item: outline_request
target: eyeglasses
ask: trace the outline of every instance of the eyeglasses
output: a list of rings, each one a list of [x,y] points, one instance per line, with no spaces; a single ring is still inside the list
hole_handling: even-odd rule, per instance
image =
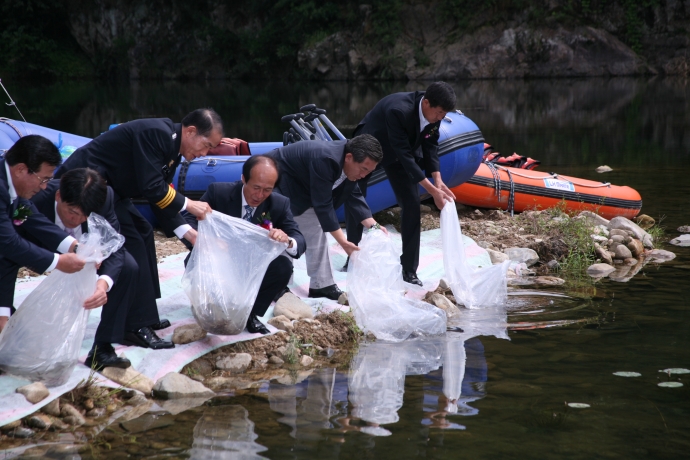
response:
[[[53,179],[53,177],[52,176],[46,179],[41,178],[36,172],[32,172],[35,176],[39,178],[40,184],[42,185],[46,183],[47,183]]]

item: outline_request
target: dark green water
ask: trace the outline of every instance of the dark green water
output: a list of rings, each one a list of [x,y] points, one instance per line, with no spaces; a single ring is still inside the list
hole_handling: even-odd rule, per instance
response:
[[[348,373],[322,368],[290,385],[270,381],[244,395],[217,397],[211,404],[173,415],[148,414],[128,426],[137,439],[114,437],[111,450],[95,448],[102,458],[325,458],[651,458],[688,458],[690,449],[690,375],[675,375],[670,379],[684,383],[682,388],[663,388],[656,385],[670,378],[661,368],[690,368],[690,249],[661,244],[678,255],[672,262],[647,266],[627,284],[604,279],[578,297],[511,297],[505,309],[461,319],[465,334],[449,334],[448,338],[401,345],[374,344],[361,347]],[[690,92],[687,80],[590,79],[586,80],[487,81],[456,83],[460,108],[478,124],[488,142],[504,154],[515,152],[542,160],[541,170],[632,186],[643,196],[643,212],[659,220],[673,238],[679,225],[690,225]],[[213,106],[224,118],[226,134],[252,141],[280,140],[284,128],[279,117],[311,101],[329,110],[329,117],[347,133],[379,98],[390,92],[423,88],[424,83],[312,84],[214,82],[207,84],[154,83],[112,88],[87,82],[43,86],[3,80],[28,121],[91,137],[113,123],[145,116],[166,116],[177,120],[198,106]],[[613,376],[618,370],[642,373],[637,379]],[[593,170],[604,163],[615,169],[602,177]],[[587,403],[590,409],[569,409],[567,402]],[[11,108],[0,107],[0,116],[18,117]],[[447,404],[447,396],[458,397],[457,412]],[[81,458],[96,458],[89,452],[81,452]],[[565,288],[550,292],[574,294]],[[507,315],[508,329],[500,327]]]

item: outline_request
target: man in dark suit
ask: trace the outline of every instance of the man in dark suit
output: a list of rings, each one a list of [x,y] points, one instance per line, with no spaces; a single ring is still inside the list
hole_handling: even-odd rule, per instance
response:
[[[268,229],[268,237],[280,242],[289,243],[285,252],[291,257],[298,258],[307,250],[305,240],[293,218],[290,208],[290,203],[287,198],[273,191],[280,174],[275,159],[261,155],[256,155],[249,158],[243,166],[242,180],[230,183],[217,182],[210,184],[201,200],[208,203],[212,209],[237,218],[242,218]],[[269,264],[247,323],[248,332],[265,334],[270,331],[257,318],[264,315],[271,302],[287,289],[287,285],[293,273],[292,261],[286,255],[280,255]],[[186,215],[188,221],[196,230],[197,220],[193,215]],[[227,282],[241,282],[241,280],[230,280]]]
[[[139,304],[135,296],[139,273],[139,269],[134,259],[123,246],[104,260],[98,270],[99,277],[95,292],[85,303],[85,308],[91,309],[103,306],[100,323],[97,329],[93,346],[87,357],[85,364],[99,369],[105,367],[115,367],[126,368],[130,366],[130,360],[117,356],[111,344],[132,342],[136,341],[135,332],[148,325],[146,320],[141,323],[141,318],[152,318],[156,311],[140,314],[135,311],[140,308],[151,308],[151,304],[145,303]],[[88,232],[87,217],[93,212],[105,218],[115,230],[119,231],[120,226],[114,211],[114,192],[96,171],[86,168],[77,168],[67,172],[58,180],[51,180],[45,189],[34,196],[32,200],[39,212],[58,227],[77,239],[84,233]],[[153,331],[149,331],[152,348],[157,349],[175,347],[172,342],[160,339]]]
[[[329,232],[349,256],[353,251],[358,249],[356,245],[348,241],[341,229],[336,213],[337,208],[346,203],[352,219],[366,227],[378,226],[356,182],[373,171],[382,158],[381,146],[375,138],[369,135],[362,135],[347,141],[320,141],[298,142],[266,153],[278,162],[281,174],[276,190],[290,199],[292,213],[307,242],[306,260],[308,274],[310,278],[309,297],[326,297],[336,301],[342,293],[334,280],[329,259],[327,240],[324,232]]]
[[[454,195],[443,182],[439,170],[438,141],[440,123],[447,113],[455,109],[456,97],[452,88],[445,82],[435,82],[430,85],[425,92],[395,93],[381,99],[359,124],[353,134],[357,135],[366,133],[374,136],[382,144],[383,160],[380,165],[386,173],[401,210],[401,225],[402,247],[401,263],[404,281],[422,286],[416,273],[419,263],[421,221],[420,201],[418,185],[422,186],[433,198],[437,208],[442,209],[446,200],[454,200]],[[347,228],[348,240],[356,244],[361,240],[362,226],[348,216]],[[366,197],[366,185],[360,184],[364,193]]]
[[[67,273],[73,273],[81,270],[86,263],[74,254],[76,241],[55,227],[52,223],[42,216],[28,199],[45,187],[52,178],[55,168],[61,163],[61,157],[57,148],[46,138],[36,135],[30,135],[21,138],[11,147],[0,161],[0,252],[0,332],[4,327],[14,309],[14,291],[19,268],[27,266],[40,273],[57,269]],[[28,235],[43,242],[41,247],[27,240]]]
[[[161,226],[169,236],[174,234],[193,243],[197,232],[189,226],[180,214],[183,209],[201,219],[210,209],[207,203],[191,200],[176,192],[170,184],[182,157],[188,161],[207,154],[209,149],[218,145],[223,135],[222,122],[217,113],[210,109],[198,109],[185,116],[181,124],[175,124],[169,119],[141,119],[122,124],[102,134],[75,151],[58,171],[57,177],[71,169],[86,167],[97,170],[115,192],[115,211],[125,242],[125,248],[134,258],[139,268],[139,280],[136,297],[139,304],[147,303],[147,307],[137,309],[135,314],[141,315],[135,322],[148,324],[133,337],[132,344],[153,347],[151,330],[169,326],[168,320],[161,322],[156,309],[155,315],[147,316],[154,311],[155,300],[161,296],[157,267],[157,262],[152,227],[133,205],[131,199],[142,197],[148,201]]]

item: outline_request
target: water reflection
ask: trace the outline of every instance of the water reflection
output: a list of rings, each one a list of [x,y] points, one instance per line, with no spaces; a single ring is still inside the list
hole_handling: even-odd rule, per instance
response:
[[[239,405],[212,406],[205,410],[203,415],[196,424],[193,431],[194,442],[189,457],[196,460],[209,459],[219,460],[226,459],[264,459],[259,453],[268,449],[254,441],[259,437],[254,431],[255,424],[249,419],[247,410]]]

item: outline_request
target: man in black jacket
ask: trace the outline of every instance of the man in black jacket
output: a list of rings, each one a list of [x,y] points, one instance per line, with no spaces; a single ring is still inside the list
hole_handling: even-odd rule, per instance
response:
[[[169,321],[161,321],[154,307],[156,299],[161,297],[152,227],[132,203],[132,199],[142,197],[148,201],[159,223],[168,235],[174,234],[193,243],[197,232],[189,226],[179,212],[185,210],[201,219],[210,209],[207,203],[187,199],[170,185],[177,167],[183,157],[188,161],[207,154],[208,150],[219,144],[223,134],[222,122],[218,114],[211,109],[198,109],[185,116],[181,124],[175,124],[169,119],[141,119],[122,124],[102,134],[75,151],[58,171],[58,176],[71,169],[86,167],[97,170],[115,193],[115,210],[125,242],[125,248],[134,258],[139,268],[136,299],[140,304],[147,303],[146,307],[135,310],[141,317],[136,319],[136,323],[148,323],[127,340],[128,344],[156,348],[153,330],[169,326]]]
[[[57,269],[67,273],[73,273],[81,270],[86,263],[74,254],[76,241],[55,227],[52,223],[42,216],[28,199],[44,188],[52,178],[54,170],[61,163],[61,157],[57,148],[46,138],[36,135],[29,135],[19,139],[0,160],[0,242],[0,322],[0,332],[4,327],[14,309],[14,294],[18,271],[23,266],[27,266],[39,273]],[[40,247],[28,240],[29,235],[43,243]]]
[[[306,249],[305,240],[292,216],[289,199],[273,191],[280,174],[275,160],[265,155],[257,155],[249,158],[243,166],[242,180],[230,183],[217,182],[210,184],[201,201],[207,202],[212,209],[237,218],[242,218],[268,229],[268,237],[280,242],[289,243],[285,252],[292,258],[299,258]],[[256,299],[247,323],[248,332],[265,334],[270,331],[257,318],[264,315],[272,300],[285,291],[293,272],[292,261],[284,255],[280,255],[270,263],[264,276]],[[198,224],[195,216],[187,215],[186,220],[196,229]],[[228,280],[228,282],[237,282],[242,280]]]
[[[136,262],[123,246],[104,260],[98,270],[99,277],[95,292],[85,303],[85,308],[91,309],[103,306],[100,323],[97,329],[93,346],[85,362],[86,366],[127,368],[131,362],[125,358],[119,358],[112,347],[111,343],[125,343],[127,338],[131,339],[135,332],[148,325],[137,320],[155,315],[155,311],[142,316],[135,311],[140,308],[152,308],[148,303],[139,304],[135,296],[139,273]],[[88,232],[87,218],[93,212],[105,218],[117,232],[120,228],[114,209],[114,193],[97,172],[87,168],[77,168],[67,172],[58,180],[50,181],[45,190],[35,195],[31,200],[42,214],[58,227],[77,239],[84,233]],[[155,349],[175,347],[172,342],[160,339],[152,330],[150,340]]]
[[[430,85],[425,92],[395,93],[381,99],[359,124],[353,134],[357,135],[366,133],[374,136],[380,142],[383,152],[383,160],[380,165],[386,173],[401,210],[401,225],[402,247],[401,263],[404,281],[422,286],[416,273],[419,263],[421,221],[420,202],[418,186],[422,186],[433,198],[437,208],[442,209],[446,200],[454,200],[454,195],[443,182],[439,170],[438,141],[440,124],[447,113],[455,109],[456,97],[452,88],[445,82],[435,82]],[[356,220],[350,219],[346,207],[348,240],[356,244],[361,240],[362,227]],[[359,184],[366,196],[366,185]]]
[[[356,245],[348,241],[341,229],[335,210],[343,204],[347,204],[350,215],[354,221],[368,228],[377,224],[356,182],[371,173],[382,158],[381,146],[375,138],[369,135],[360,135],[348,141],[318,141],[300,142],[279,148],[265,154],[277,160],[282,175],[275,189],[290,199],[292,212],[307,242],[306,260],[308,274],[310,278],[309,297],[326,297],[336,301],[342,293],[334,280],[329,258],[327,240],[324,232],[329,232],[349,256],[353,251],[358,250]]]

